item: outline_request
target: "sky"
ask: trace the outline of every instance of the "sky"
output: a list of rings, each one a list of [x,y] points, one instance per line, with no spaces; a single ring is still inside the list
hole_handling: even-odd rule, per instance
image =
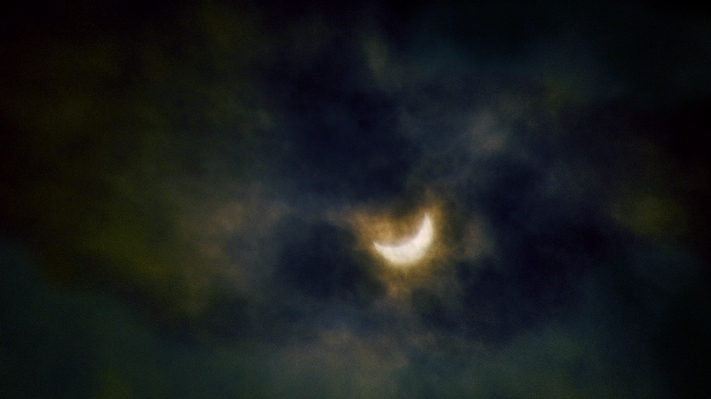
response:
[[[0,398],[678,398],[711,395],[711,250],[711,169],[705,137],[711,132],[711,15],[686,3],[616,2],[393,2],[267,1],[127,2],[90,0],[82,2],[22,2],[10,7],[0,22],[0,273]],[[389,263],[373,244],[391,245],[415,234],[424,214],[431,217],[434,237],[419,261],[403,266]]]

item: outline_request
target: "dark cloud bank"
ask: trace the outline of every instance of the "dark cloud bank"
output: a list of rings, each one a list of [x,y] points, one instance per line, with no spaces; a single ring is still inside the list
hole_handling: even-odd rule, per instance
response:
[[[0,153],[2,157],[0,311],[0,397],[216,397],[326,397],[629,398],[705,397],[710,393],[711,305],[709,294],[709,210],[708,115],[711,86],[711,26],[710,17],[690,7],[631,3],[576,6],[553,2],[330,5],[273,1],[184,5],[86,3],[81,8],[55,4],[13,7],[4,24]],[[349,220],[360,212],[383,209],[400,218],[417,211],[428,198],[437,200],[447,225],[440,227],[447,249],[425,280],[405,280],[405,294],[394,297],[380,261],[362,244],[361,232]]]

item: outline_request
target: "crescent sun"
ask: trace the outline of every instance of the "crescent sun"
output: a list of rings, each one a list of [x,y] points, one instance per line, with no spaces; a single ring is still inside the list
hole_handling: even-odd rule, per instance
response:
[[[402,265],[412,263],[420,259],[426,252],[433,240],[434,232],[433,224],[429,215],[425,214],[418,232],[411,238],[397,245],[385,245],[374,242],[375,250],[387,260],[394,264]]]

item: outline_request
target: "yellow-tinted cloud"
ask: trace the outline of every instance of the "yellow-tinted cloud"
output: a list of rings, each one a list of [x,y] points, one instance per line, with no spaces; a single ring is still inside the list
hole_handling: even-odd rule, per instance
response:
[[[652,195],[639,195],[618,205],[613,212],[613,217],[624,226],[636,234],[643,237],[653,239],[668,237],[678,237],[688,232],[688,216],[681,204],[671,198]]]
[[[214,281],[240,268],[229,267],[223,248],[230,234],[239,234],[250,214],[250,201],[226,201],[215,187],[245,173],[235,159],[262,138],[258,135],[273,128],[272,115],[261,105],[258,93],[250,82],[245,69],[269,55],[267,33],[261,29],[258,15],[216,5],[207,5],[183,12],[180,22],[172,21],[166,26],[138,27],[126,41],[110,36],[47,39],[32,46],[12,49],[7,89],[0,94],[1,113],[18,134],[13,138],[17,184],[0,194],[1,203],[13,204],[1,211],[36,246],[52,275],[63,280],[106,281],[150,295],[172,312],[195,314],[210,300]],[[185,156],[189,154],[197,173],[207,170],[216,183],[213,191],[195,182]],[[160,29],[183,29],[191,39],[173,43]],[[196,232],[195,215],[203,216],[202,231]],[[246,207],[245,216],[227,210]],[[201,140],[193,140],[199,128]],[[204,203],[203,209],[189,204]]]

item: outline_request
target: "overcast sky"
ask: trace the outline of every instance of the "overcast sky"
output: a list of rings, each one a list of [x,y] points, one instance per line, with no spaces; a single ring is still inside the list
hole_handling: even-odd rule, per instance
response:
[[[711,318],[709,235],[711,188],[707,136],[711,128],[711,16],[684,4],[531,2],[421,2],[409,5],[376,2],[348,5],[273,0],[228,3],[213,1],[178,4],[106,2],[19,4],[9,9],[2,21],[0,88],[0,397],[143,398],[396,398],[666,398],[710,394]],[[433,217],[434,241],[422,261],[400,269],[374,251],[373,243],[412,233],[425,212]]]

